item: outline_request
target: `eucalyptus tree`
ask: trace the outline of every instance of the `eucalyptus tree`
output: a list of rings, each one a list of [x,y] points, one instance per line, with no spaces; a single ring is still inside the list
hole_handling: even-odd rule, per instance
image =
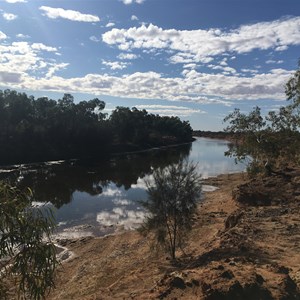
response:
[[[247,160],[247,158],[251,158],[248,162],[248,170],[250,174],[255,174],[258,172],[267,171],[268,174],[272,173],[273,168],[280,168],[290,163],[296,164],[300,162],[299,158],[300,136],[299,132],[300,122],[300,69],[298,69],[288,81],[286,85],[285,93],[289,102],[286,106],[282,106],[276,111],[270,111],[262,116],[260,107],[256,107],[248,114],[241,113],[239,109],[235,109],[234,111],[224,118],[224,122],[230,123],[224,130],[233,134],[236,139],[236,143],[230,144],[229,149],[224,155],[233,156],[239,162]]]
[[[55,247],[51,240],[50,235],[54,227],[53,219],[49,211],[39,209],[32,207],[32,194],[30,190],[23,192],[0,181],[0,286],[0,299],[7,299],[7,289],[13,285],[17,287],[17,296],[23,294],[25,298],[34,299],[40,299],[44,297],[48,290],[54,287],[54,277],[57,264]]]
[[[298,71],[297,69],[291,78],[290,78],[286,84],[285,91],[286,95],[288,100],[291,100],[293,104],[299,106],[300,104],[300,59],[298,65]]]

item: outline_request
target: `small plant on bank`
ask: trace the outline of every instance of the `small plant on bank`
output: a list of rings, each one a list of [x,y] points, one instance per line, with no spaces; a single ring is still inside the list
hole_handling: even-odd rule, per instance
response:
[[[150,233],[154,233],[155,240],[167,250],[173,260],[176,260],[176,250],[183,245],[184,238],[186,234],[192,227],[192,218],[196,211],[198,201],[201,194],[201,179],[196,170],[196,166],[186,161],[182,161],[178,164],[172,165],[166,168],[158,168],[153,174],[153,183],[147,182],[147,187],[148,199],[142,202],[143,206],[148,210],[149,214],[140,231],[145,235]]]

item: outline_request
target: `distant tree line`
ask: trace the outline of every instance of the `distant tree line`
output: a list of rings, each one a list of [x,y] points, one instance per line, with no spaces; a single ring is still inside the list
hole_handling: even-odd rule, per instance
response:
[[[193,136],[200,137],[210,138],[215,139],[223,139],[231,141],[236,139],[236,137],[237,137],[235,133],[228,132],[224,131],[208,131],[194,130],[193,132]]]
[[[190,142],[177,147],[171,147],[163,151],[159,150],[128,155],[120,155],[103,160],[87,159],[72,161],[68,161],[59,164],[37,163],[22,167],[17,167],[7,166],[11,172],[0,172],[0,184],[2,180],[23,191],[29,186],[36,200],[45,203],[50,202],[57,208],[70,202],[75,191],[85,192],[93,196],[101,194],[105,187],[108,187],[110,183],[114,183],[118,187],[122,187],[126,190],[130,189],[133,184],[137,184],[139,178],[152,174],[155,169],[178,163],[182,160],[187,158],[192,146]]]
[[[149,113],[145,110],[139,110],[135,108],[117,107],[109,117],[104,112],[105,102],[96,98],[91,100],[75,103],[72,94],[64,94],[62,98],[56,101],[45,97],[41,97],[36,99],[32,96],[12,90],[0,91],[0,164],[7,164],[61,159],[103,156],[112,152],[128,151],[192,141],[192,129],[188,121],[182,121],[177,117],[163,117]]]

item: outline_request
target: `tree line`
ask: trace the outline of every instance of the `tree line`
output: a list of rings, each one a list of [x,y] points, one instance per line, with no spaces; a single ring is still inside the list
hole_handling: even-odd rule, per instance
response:
[[[254,175],[258,173],[264,173],[267,175],[271,175],[288,167],[300,164],[300,156],[299,154],[300,140],[300,61],[299,60],[299,67],[287,82],[285,86],[285,92],[287,100],[287,105],[281,107],[277,110],[270,110],[267,114],[263,115],[260,107],[257,106],[248,114],[243,113],[237,108],[223,120],[230,124],[226,127],[225,131],[236,137],[236,143],[232,143],[225,155],[234,157],[238,161],[246,162],[249,174]]]
[[[117,151],[128,151],[192,141],[192,129],[188,121],[182,121],[177,117],[169,117],[150,114],[145,110],[139,110],[135,108],[117,107],[109,116],[103,112],[105,102],[97,98],[90,100],[75,103],[72,94],[65,93],[61,99],[53,100],[46,97],[41,97],[36,99],[32,96],[12,90],[0,90],[0,164],[5,164],[73,158],[98,157]]]

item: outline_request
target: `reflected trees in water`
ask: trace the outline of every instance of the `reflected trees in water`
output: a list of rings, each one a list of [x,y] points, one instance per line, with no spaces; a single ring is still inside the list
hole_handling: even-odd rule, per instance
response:
[[[72,197],[75,191],[85,192],[92,196],[102,193],[103,188],[107,187],[110,183],[114,183],[119,187],[124,186],[125,191],[130,189],[131,185],[136,184],[139,178],[152,174],[155,169],[178,163],[181,159],[185,158],[189,155],[191,148],[191,144],[186,144],[181,146],[143,152],[144,153],[116,156],[107,160],[81,160],[49,165],[43,164],[32,166],[24,167],[8,174],[6,173],[2,174],[3,178],[11,184],[16,185],[20,188],[30,186],[38,202],[50,202],[57,208],[72,201]]]

